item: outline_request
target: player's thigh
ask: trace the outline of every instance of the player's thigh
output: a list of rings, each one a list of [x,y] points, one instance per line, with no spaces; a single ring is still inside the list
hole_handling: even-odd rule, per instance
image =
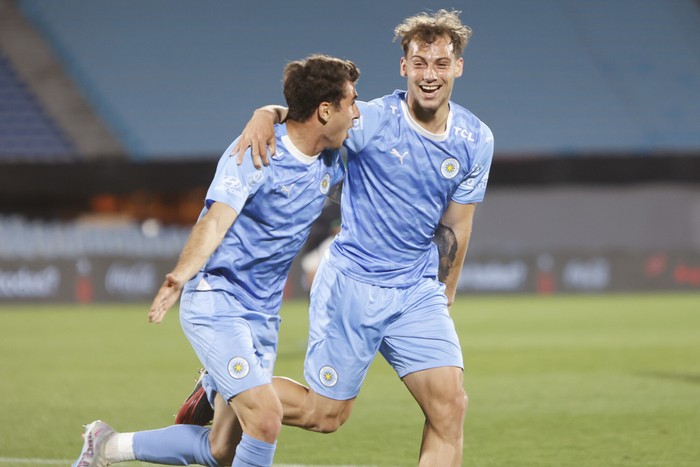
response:
[[[467,401],[466,394],[463,388],[463,369],[456,367],[446,366],[419,371],[408,374],[401,379],[416,400],[428,419],[435,423],[441,423],[453,421],[458,422],[462,419],[466,410]]]

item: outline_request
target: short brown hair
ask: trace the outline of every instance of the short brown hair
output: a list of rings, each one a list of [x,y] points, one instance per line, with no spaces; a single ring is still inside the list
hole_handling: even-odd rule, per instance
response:
[[[338,108],[345,93],[345,86],[347,82],[355,83],[359,78],[360,73],[358,68],[353,62],[325,55],[318,54],[309,56],[305,59],[291,62],[284,68],[283,91],[288,108],[287,119],[302,122],[308,120],[322,102],[329,102]]]
[[[407,18],[394,29],[394,40],[400,39],[405,55],[408,51],[408,47],[412,40],[417,40],[427,44],[431,44],[440,37],[445,36],[449,37],[454,49],[455,56],[459,57],[465,49],[472,34],[471,28],[461,23],[459,17],[460,11],[449,11],[441,9],[431,15],[427,13],[423,13]]]

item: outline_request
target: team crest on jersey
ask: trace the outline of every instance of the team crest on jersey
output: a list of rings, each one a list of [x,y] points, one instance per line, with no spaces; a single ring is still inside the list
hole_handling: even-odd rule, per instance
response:
[[[330,186],[330,174],[326,173],[323,177],[320,183],[320,192],[325,195],[328,193]]]
[[[241,357],[235,357],[229,361],[228,366],[228,371],[231,376],[235,379],[239,379],[243,378],[248,375],[250,368],[249,364],[245,358]]]
[[[441,173],[445,178],[450,179],[454,178],[458,174],[460,167],[459,161],[454,158],[449,158],[444,161],[441,165]]]
[[[338,379],[338,375],[335,369],[330,366],[325,366],[320,369],[319,375],[320,383],[327,387],[333,387],[337,383]]]

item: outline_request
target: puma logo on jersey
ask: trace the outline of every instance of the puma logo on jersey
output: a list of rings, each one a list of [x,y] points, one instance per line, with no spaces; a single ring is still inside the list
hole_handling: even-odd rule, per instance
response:
[[[294,187],[294,184],[289,184],[291,185],[281,185],[279,188],[279,189],[282,194],[286,194],[288,198],[291,197],[292,191]]]
[[[408,151],[404,152],[403,154],[399,153],[399,151],[397,149],[393,148],[390,153],[390,154],[399,159],[401,165],[403,165],[404,159],[408,154]]]

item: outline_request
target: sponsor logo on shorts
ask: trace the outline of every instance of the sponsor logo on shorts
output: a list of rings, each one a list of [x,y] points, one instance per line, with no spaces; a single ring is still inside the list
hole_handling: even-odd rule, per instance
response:
[[[248,375],[250,368],[249,364],[244,358],[240,357],[235,357],[229,361],[228,366],[228,371],[231,376],[235,379],[239,379],[243,378]]]
[[[441,165],[441,173],[445,178],[450,179],[454,178],[458,174],[460,166],[459,161],[454,158],[449,158],[444,161]]]
[[[330,366],[325,366],[320,369],[319,375],[320,383],[327,387],[333,387],[337,383],[338,379],[338,375],[335,369]]]
[[[323,177],[320,183],[320,192],[325,195],[328,193],[330,186],[330,174],[326,173]]]

